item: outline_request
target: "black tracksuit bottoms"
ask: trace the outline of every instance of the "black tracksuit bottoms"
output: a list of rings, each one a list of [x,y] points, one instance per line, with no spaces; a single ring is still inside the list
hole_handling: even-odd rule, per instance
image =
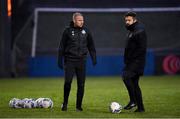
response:
[[[86,78],[86,60],[84,59],[80,59],[76,61],[65,61],[65,74],[64,91],[64,100],[63,104],[67,105],[68,103],[68,99],[71,88],[71,85],[74,74],[76,74],[77,78],[77,83],[78,89],[77,87],[77,92],[76,107],[80,107],[82,106],[82,102],[84,94],[85,76]]]
[[[139,110],[140,109],[144,109],[144,107],[143,103],[141,90],[139,86],[139,80],[140,76],[136,74],[135,76],[134,74],[134,76],[130,78],[128,77],[124,77],[124,80],[123,80],[126,87],[127,88],[130,99],[130,103],[134,103],[137,104]]]

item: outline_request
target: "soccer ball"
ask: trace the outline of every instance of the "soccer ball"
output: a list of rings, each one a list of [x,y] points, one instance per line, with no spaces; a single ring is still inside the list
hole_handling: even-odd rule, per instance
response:
[[[36,100],[38,107],[43,108],[52,108],[53,106],[53,101],[49,98],[39,98]]]
[[[42,107],[42,102],[44,98],[39,98],[35,101],[37,105],[37,107],[43,108]]]
[[[42,103],[42,107],[45,108],[52,108],[53,106],[53,101],[49,98],[44,98],[43,102]]]
[[[110,111],[113,113],[120,113],[122,109],[122,107],[119,103],[115,102],[111,102],[110,106],[109,107]]]
[[[12,98],[9,102],[9,107],[16,108],[23,108],[21,107],[23,102],[19,99],[17,98]]]
[[[12,98],[9,102],[9,107],[14,107],[14,106],[16,99],[17,98]]]
[[[33,99],[32,98],[31,103],[32,108],[36,108],[37,107],[37,103],[35,99]]]
[[[35,99],[27,98],[25,98],[21,101],[23,101],[23,108],[33,108],[37,107],[37,104]]]
[[[23,108],[32,108],[31,101],[31,99],[25,98],[24,100],[23,98],[24,105],[23,103]]]

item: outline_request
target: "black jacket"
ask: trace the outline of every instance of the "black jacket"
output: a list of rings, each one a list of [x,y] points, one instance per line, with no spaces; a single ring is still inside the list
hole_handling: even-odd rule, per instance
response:
[[[66,28],[63,33],[62,38],[59,45],[58,56],[58,64],[62,66],[63,61],[63,57],[68,60],[75,61],[77,61],[83,58],[85,59],[87,55],[88,51],[89,51],[91,57],[94,65],[96,64],[96,52],[94,44],[90,31],[85,27],[79,28],[74,26],[73,22],[71,22],[69,27]]]
[[[138,75],[143,75],[145,64],[146,52],[147,42],[147,38],[145,30],[144,25],[138,22],[135,22],[135,23],[129,26],[128,28],[129,32],[127,36],[126,47],[125,46],[124,58],[125,66],[124,70],[126,71],[130,71],[140,74]]]

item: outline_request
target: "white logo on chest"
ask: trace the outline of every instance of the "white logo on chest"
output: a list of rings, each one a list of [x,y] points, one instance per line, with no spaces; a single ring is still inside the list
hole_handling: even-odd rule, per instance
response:
[[[74,31],[72,31],[72,36],[74,36]]]
[[[81,31],[82,34],[86,34],[86,31],[84,30]]]

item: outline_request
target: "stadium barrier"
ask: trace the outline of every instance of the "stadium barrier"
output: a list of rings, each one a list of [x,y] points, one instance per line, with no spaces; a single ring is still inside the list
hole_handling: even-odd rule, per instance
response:
[[[87,58],[87,75],[90,76],[108,76],[117,75],[121,75],[124,64],[123,61],[123,56],[121,55],[118,55],[114,56],[97,56],[97,65],[93,67],[90,57]],[[57,63],[57,57],[55,56],[37,56],[34,58],[29,58],[28,63],[28,75],[32,77],[36,77],[53,76],[63,76],[64,74],[63,70],[59,69]],[[147,56],[147,58],[145,70],[144,74],[147,75],[153,75],[154,73],[154,55],[152,51],[148,51]]]

